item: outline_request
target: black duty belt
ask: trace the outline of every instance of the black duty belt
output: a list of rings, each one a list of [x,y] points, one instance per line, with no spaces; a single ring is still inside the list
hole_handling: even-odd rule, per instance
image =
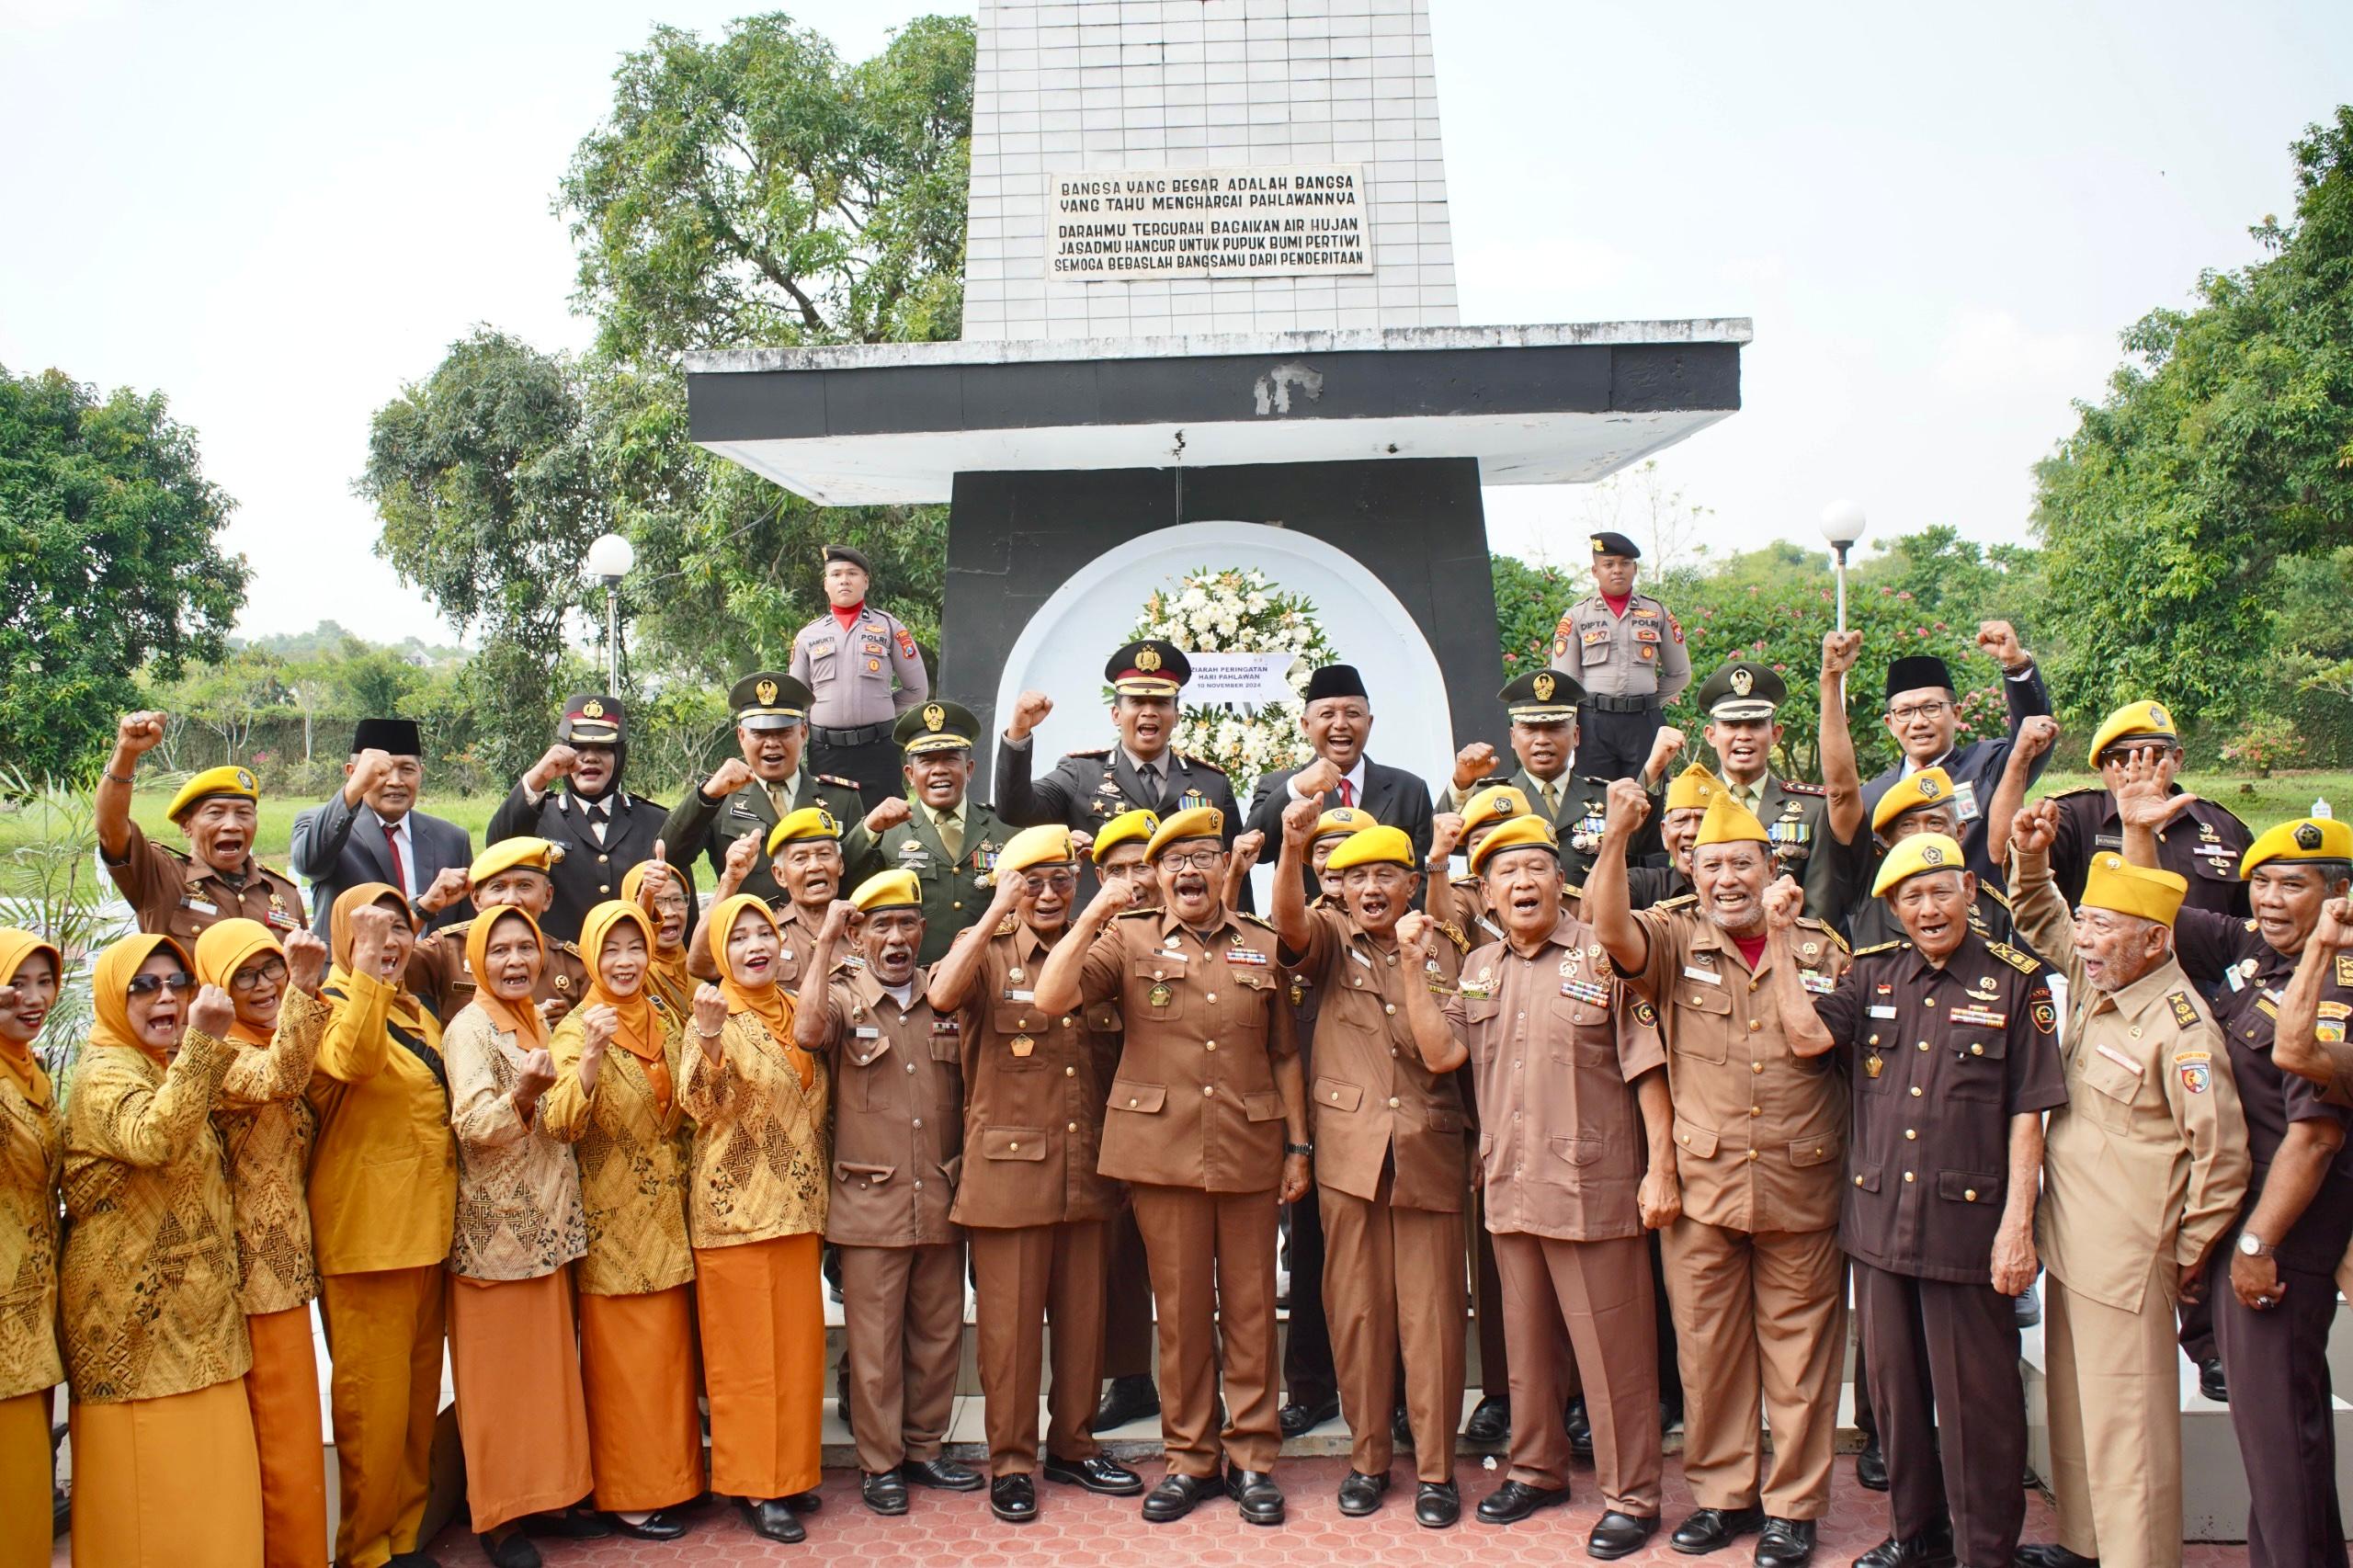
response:
[[[829,746],[852,747],[879,743],[892,738],[894,726],[891,723],[877,723],[855,728],[835,728],[813,726],[813,736]]]
[[[1659,710],[1662,703],[1655,695],[1642,697],[1619,697],[1587,693],[1584,699],[1585,705],[1597,711],[1614,713],[1638,713]]]

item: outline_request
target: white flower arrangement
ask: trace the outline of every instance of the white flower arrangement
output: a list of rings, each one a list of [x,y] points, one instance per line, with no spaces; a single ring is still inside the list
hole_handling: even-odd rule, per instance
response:
[[[1188,653],[1289,653],[1294,656],[1286,676],[1291,698],[1262,705],[1222,704],[1183,707],[1172,743],[1178,750],[1209,761],[1227,773],[1238,800],[1246,801],[1261,774],[1302,765],[1311,754],[1300,724],[1307,679],[1312,671],[1340,657],[1324,633],[1312,600],[1282,591],[1259,569],[1200,567],[1186,572],[1176,587],[1150,595],[1130,640],[1162,639]]]

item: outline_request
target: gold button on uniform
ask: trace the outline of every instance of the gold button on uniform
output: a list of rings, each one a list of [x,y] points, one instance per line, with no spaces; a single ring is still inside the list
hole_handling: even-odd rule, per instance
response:
[[[1398,1096],[1390,1096],[1387,1101],[1388,1108],[1393,1109],[1399,1108],[1401,1102]]]
[[[1078,1129],[1078,1124],[1074,1121],[1067,1123],[1066,1131],[1070,1132],[1075,1132]]]
[[[1908,1184],[1915,1181],[1915,1173],[1907,1171],[1904,1173],[1904,1181]]]
[[[1752,1070],[1753,1074],[1762,1074],[1764,1069],[1764,1063],[1761,1062],[1754,1062],[1752,1064]]]
[[[1916,1141],[1917,1134],[1915,1130],[1907,1128],[1904,1131],[1904,1136],[1907,1141]]]
[[[1065,1074],[1066,1077],[1074,1076],[1075,1073],[1074,1065],[1065,1065]]]
[[[1924,1094],[1924,1089],[1919,1085],[1915,1085],[1910,1090],[1910,1094],[1915,1097],[1921,1097]]]
[[[1761,1107],[1752,1105],[1748,1114],[1753,1118],[1761,1116]]]
[[[1746,1159],[1750,1162],[1756,1162],[1759,1157],[1758,1152],[1753,1149],[1747,1152]]]
[[[1202,1090],[1204,1096],[1211,1096],[1214,1093],[1214,1085],[1205,1085]]]
[[[1968,1201],[1974,1202],[1977,1199],[1976,1189],[1971,1188],[1964,1191],[1964,1199]]]
[[[1008,1148],[1009,1152],[1017,1152],[1020,1146],[1017,1141],[1008,1142]]]
[[[1984,1055],[1984,1048],[1982,1043],[1972,1043],[1970,1047],[1971,1054],[1980,1056]]]

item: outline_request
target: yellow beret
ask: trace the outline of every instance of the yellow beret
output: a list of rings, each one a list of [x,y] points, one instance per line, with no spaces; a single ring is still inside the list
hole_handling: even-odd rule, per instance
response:
[[[2188,892],[2188,880],[2175,872],[2135,866],[2111,851],[2093,857],[2078,904],[2135,915],[2166,926],[2172,925]]]
[[[1385,824],[1375,824],[1354,830],[1334,849],[1326,863],[1326,870],[1338,872],[1358,865],[1394,864],[1410,871],[1417,869],[1411,839],[1403,830]]]
[[[822,838],[838,841],[844,836],[841,824],[824,806],[809,806],[793,811],[781,819],[770,832],[766,842],[767,852],[772,857],[783,844],[799,840]]]
[[[1705,765],[1694,762],[1671,780],[1665,792],[1664,810],[1669,811],[1705,808],[1714,797],[1723,792],[1723,784]]]
[[[2109,715],[2095,733],[2089,751],[2090,767],[2096,770],[2100,767],[2101,754],[2115,742],[2143,735],[2177,744],[2178,735],[2167,709],[2156,702],[2143,700],[2128,704]]]
[[[1376,820],[1360,809],[1345,806],[1326,810],[1319,817],[1311,835],[1311,841],[1331,836],[1355,835],[1376,825]]]
[[[503,840],[487,847],[470,866],[468,875],[472,881],[479,883],[507,870],[523,868],[549,874],[564,855],[563,847],[541,837],[524,836]]]
[[[1881,831],[1906,812],[1918,809],[1944,804],[1953,798],[1953,784],[1949,775],[1941,767],[1919,770],[1891,787],[1873,808],[1871,824],[1874,832]]]
[[[166,812],[167,820],[176,823],[196,805],[207,798],[233,797],[258,803],[258,783],[250,770],[236,767],[221,767],[199,772],[189,778],[172,799]]]
[[[1211,807],[1197,807],[1176,812],[1165,818],[1147,841],[1146,862],[1156,863],[1170,845],[1179,841],[1204,838],[1222,841],[1222,811]]]
[[[1485,863],[1495,855],[1506,850],[1524,847],[1541,847],[1558,854],[1558,839],[1552,824],[1540,816],[1531,814],[1507,821],[1489,834],[1469,855],[1470,869],[1473,874],[1482,874]]]
[[[1148,842],[1158,830],[1161,821],[1155,812],[1148,809],[1134,809],[1109,819],[1093,839],[1090,856],[1098,866],[1111,848],[1127,842]]]
[[[1889,851],[1877,872],[1871,890],[1873,896],[1881,896],[1892,887],[1915,874],[1938,870],[1966,871],[1966,865],[1960,846],[1952,837],[1938,834],[1918,834],[1904,839]]]
[[[904,869],[892,869],[874,875],[861,883],[850,896],[850,902],[862,913],[870,913],[882,909],[907,906],[919,907],[921,903],[920,882],[915,871]]]
[[[1483,788],[1468,798],[1463,810],[1463,835],[1466,838],[1474,830],[1489,823],[1527,815],[1529,811],[1529,803],[1524,792],[1515,787],[1506,785]]]
[[[1046,865],[1066,865],[1074,859],[1069,828],[1060,824],[1046,824],[1025,828],[1011,836],[998,855],[993,873],[998,878]]]
[[[2245,879],[2256,868],[2271,860],[2353,860],[2353,824],[2331,819],[2298,818],[2274,825],[2256,837],[2242,859],[2240,873]]]
[[[1704,816],[1694,837],[1694,848],[1713,844],[1748,841],[1769,843],[1768,835],[1760,821],[1727,790],[1719,792],[1709,801]]]

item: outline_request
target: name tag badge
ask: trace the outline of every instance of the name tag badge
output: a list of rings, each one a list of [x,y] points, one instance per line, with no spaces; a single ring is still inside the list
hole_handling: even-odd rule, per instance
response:
[[[2143,1065],[2105,1043],[2097,1044],[2096,1049],[2100,1055],[2109,1061],[2132,1073],[2137,1076],[2145,1074]]]
[[[1977,821],[1982,814],[1976,799],[1972,781],[1963,780],[1954,786],[1953,795],[1960,822],[1966,823]]]
[[[1870,1017],[1892,1020],[1899,1015],[1896,1006],[1886,1005],[1870,1005],[1867,1010]]]
[[[1028,1003],[1034,1001],[1034,991],[1029,989],[1008,989],[1005,994],[1005,1000]]]
[[[881,1031],[878,1027],[863,1026],[853,1029],[854,1038],[861,1040],[880,1039]]]
[[[1683,969],[1682,972],[1685,978],[1717,985],[1722,985],[1722,980],[1719,974],[1711,971],[1687,964]]]
[[[196,913],[210,915],[217,915],[221,913],[219,907],[211,902],[192,897],[183,900],[183,907]]]
[[[1346,949],[1349,959],[1369,970],[1372,967],[1370,958],[1360,950],[1352,947]]]

